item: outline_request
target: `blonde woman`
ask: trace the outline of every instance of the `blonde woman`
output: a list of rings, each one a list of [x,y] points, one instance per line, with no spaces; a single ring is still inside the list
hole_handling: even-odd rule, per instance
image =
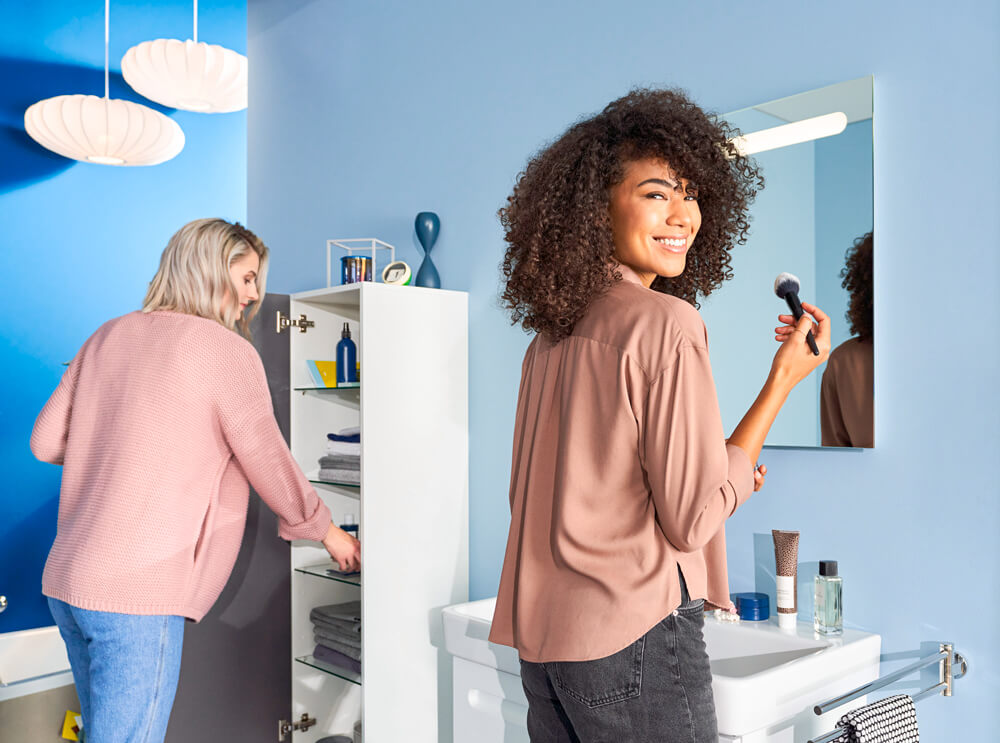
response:
[[[264,293],[269,249],[247,228],[218,219],[200,219],[183,226],[169,241],[141,309],[106,322],[83,344],[37,419],[31,437],[32,452],[42,461],[63,465],[57,534],[44,569],[42,588],[66,645],[81,705],[86,737],[93,743],[151,743],[163,740],[178,681],[185,617],[199,622],[215,603],[229,577],[242,541],[250,484],[279,517],[279,537],[320,541],[343,569],[356,569],[360,562],[360,543],[332,524],[330,513],[293,459],[275,421],[262,362],[246,336]]]

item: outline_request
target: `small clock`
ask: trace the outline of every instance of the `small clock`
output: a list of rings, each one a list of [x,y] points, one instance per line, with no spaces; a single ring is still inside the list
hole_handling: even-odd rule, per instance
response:
[[[404,261],[394,261],[385,267],[382,273],[382,279],[385,284],[398,285],[409,285],[411,281],[412,275],[410,267]]]

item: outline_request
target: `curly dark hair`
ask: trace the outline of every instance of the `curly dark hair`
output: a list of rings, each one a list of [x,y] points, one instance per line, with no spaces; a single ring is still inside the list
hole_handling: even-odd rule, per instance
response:
[[[849,305],[845,316],[850,326],[850,333],[862,340],[869,340],[873,338],[873,232],[869,232],[855,240],[853,246],[845,252],[845,266],[840,272],[840,276],[843,280],[841,286],[850,293]]]
[[[679,297],[698,307],[697,297],[705,297],[732,276],[730,251],[735,243],[745,244],[749,227],[748,208],[764,181],[755,161],[738,155],[729,140],[740,133],[717,116],[704,111],[679,90],[635,89],[592,117],[578,122],[529,161],[499,214],[508,245],[501,267],[506,283],[500,299],[511,314],[511,323],[547,336],[554,343],[568,336],[591,302],[623,277],[612,268],[614,248],[609,211],[610,189],[623,180],[627,163],[648,158],[663,160],[696,191],[703,220],[697,238],[697,248],[688,254],[684,272],[678,277],[655,277],[651,289]]]

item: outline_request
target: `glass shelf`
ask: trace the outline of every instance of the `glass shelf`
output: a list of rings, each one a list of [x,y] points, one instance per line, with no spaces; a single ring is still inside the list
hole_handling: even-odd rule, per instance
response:
[[[296,391],[334,392],[355,391],[360,389],[360,383],[345,383],[335,387],[327,387],[305,386],[294,387],[293,389]]]
[[[351,585],[361,586],[361,574],[345,575],[338,573],[329,573],[328,570],[336,570],[335,564],[331,562],[322,564],[306,566],[294,569],[296,572],[311,575],[330,580]]]
[[[315,658],[311,655],[293,658],[295,661],[348,681],[359,686],[363,685],[361,675],[350,670],[338,667]]]
[[[325,486],[328,489],[338,489],[343,488],[349,491],[344,494],[351,498],[360,499],[360,483],[349,483],[325,481],[310,478],[309,482],[315,485]]]

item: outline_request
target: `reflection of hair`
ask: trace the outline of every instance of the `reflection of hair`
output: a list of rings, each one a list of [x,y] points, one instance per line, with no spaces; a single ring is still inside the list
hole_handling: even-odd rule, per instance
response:
[[[238,223],[230,223],[221,219],[199,219],[186,224],[172,236],[162,254],[159,269],[150,284],[141,311],[172,310],[211,319],[249,339],[249,323],[257,313],[265,295],[268,249],[256,235]],[[233,284],[229,271],[232,263],[253,251],[259,256],[260,264],[256,279],[258,298],[241,318],[238,303],[238,290]],[[228,289],[229,299],[223,307],[223,299]]]
[[[695,248],[688,253],[685,271],[679,277],[656,277],[651,288],[683,299],[697,306],[696,297],[706,296],[732,276],[729,253],[734,243],[745,243],[749,224],[746,210],[764,181],[755,162],[736,156],[727,140],[737,133],[727,123],[703,111],[679,90],[635,90],[608,105],[600,114],[576,124],[530,160],[499,214],[508,246],[501,266],[506,282],[501,299],[515,323],[557,341],[569,334],[592,300],[608,289],[621,274],[609,270],[614,249],[609,212],[609,189],[623,179],[626,163],[649,157],[665,161],[679,178],[686,178],[696,190],[703,219]]]
[[[845,316],[849,323],[851,334],[865,340],[873,338],[873,261],[872,257],[873,241],[873,232],[869,232],[854,241],[854,245],[845,252],[846,264],[839,274],[843,280],[841,286],[850,293],[849,305]]]

